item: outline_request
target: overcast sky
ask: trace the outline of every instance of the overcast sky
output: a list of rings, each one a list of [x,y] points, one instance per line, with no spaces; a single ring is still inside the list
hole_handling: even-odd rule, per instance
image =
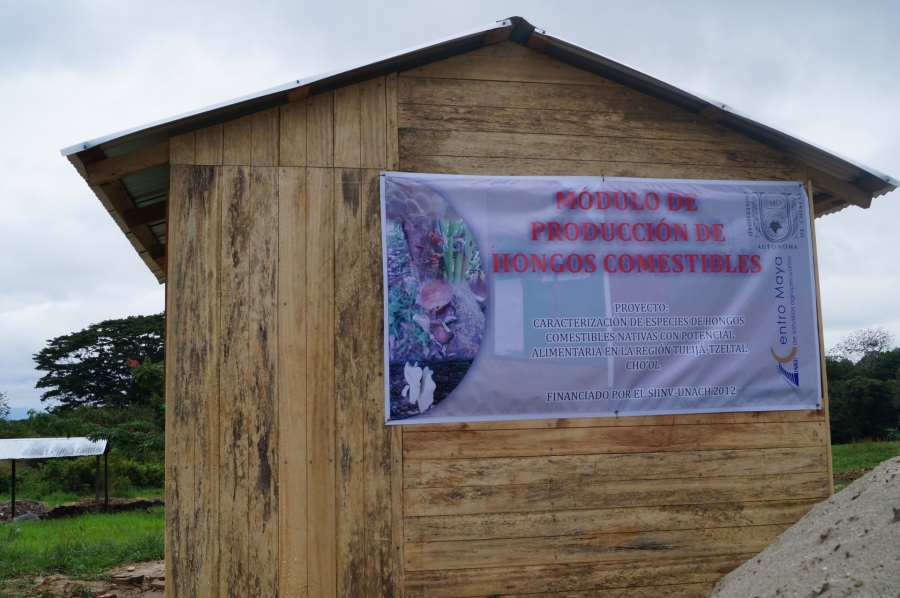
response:
[[[900,55],[896,33],[900,2],[688,2],[528,1],[378,2],[171,1],[135,2],[114,1],[0,0],[0,392],[6,391],[12,407],[41,407],[32,357],[50,338],[78,330],[101,320],[162,311],[164,292],[69,162],[58,153],[61,148],[332,69],[361,62],[472,29],[512,15],[520,15],[547,32],[679,86],[729,104],[752,117],[890,175],[900,178]],[[855,329],[883,326],[900,338],[900,230],[900,191],[875,200],[869,210],[854,208],[816,220],[826,347]]]

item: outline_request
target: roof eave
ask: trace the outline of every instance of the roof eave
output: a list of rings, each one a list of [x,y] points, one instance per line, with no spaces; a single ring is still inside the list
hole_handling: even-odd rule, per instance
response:
[[[150,145],[163,135],[167,138],[188,131],[235,119],[245,115],[283,104],[289,101],[288,93],[307,87],[310,95],[341,87],[400,70],[405,70],[473,50],[485,44],[485,39],[490,33],[498,41],[505,39],[516,27],[515,21],[528,23],[518,17],[498,21],[489,26],[469,31],[461,35],[442,39],[432,43],[385,56],[369,62],[300,79],[255,93],[134,128],[107,135],[62,149],[61,154],[66,157],[98,146],[120,145],[139,139]]]

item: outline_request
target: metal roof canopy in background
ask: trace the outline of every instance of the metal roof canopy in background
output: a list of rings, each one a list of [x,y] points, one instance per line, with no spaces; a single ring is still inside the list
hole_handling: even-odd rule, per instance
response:
[[[44,459],[49,458],[88,456],[97,456],[105,453],[107,446],[107,440],[93,441],[84,437],[77,437],[73,438],[46,438],[6,439],[0,440],[0,460]]]

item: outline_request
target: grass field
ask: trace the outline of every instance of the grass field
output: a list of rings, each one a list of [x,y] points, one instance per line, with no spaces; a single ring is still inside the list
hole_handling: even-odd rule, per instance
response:
[[[832,451],[833,471],[839,472],[865,469],[869,469],[892,457],[900,455],[900,440],[891,442],[863,442],[841,445],[833,445]]]
[[[900,442],[896,441],[888,442],[874,442],[868,441],[841,445],[832,445],[832,460],[833,470],[837,479],[839,473],[871,469],[887,459],[900,455]],[[836,493],[853,482],[849,480],[835,479],[834,488]]]
[[[155,507],[145,511],[135,511],[111,515],[93,514],[71,518],[41,521],[27,521],[0,525],[0,580],[22,575],[43,575],[54,573],[83,577],[98,576],[108,569],[124,563],[164,559],[164,508]]]

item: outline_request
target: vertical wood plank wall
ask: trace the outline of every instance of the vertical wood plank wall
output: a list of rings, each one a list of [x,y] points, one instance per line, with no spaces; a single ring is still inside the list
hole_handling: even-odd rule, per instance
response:
[[[173,138],[170,194],[173,261],[170,266],[167,335],[173,367],[167,377],[170,440],[167,455],[167,504],[168,596],[311,596],[394,596],[397,585],[393,553],[391,432],[383,425],[381,333],[381,293],[379,170],[398,167],[388,142],[388,84],[382,77]]]
[[[805,180],[804,168],[791,159],[706,120],[512,43],[500,43],[457,57],[320,94],[172,139],[167,302],[168,375],[167,512],[167,596],[452,597],[539,595],[702,596],[725,573],[765,546],[829,492],[825,412],[787,412],[385,427],[383,421],[382,305],[379,170],[483,174],[590,175],[779,180]]]

